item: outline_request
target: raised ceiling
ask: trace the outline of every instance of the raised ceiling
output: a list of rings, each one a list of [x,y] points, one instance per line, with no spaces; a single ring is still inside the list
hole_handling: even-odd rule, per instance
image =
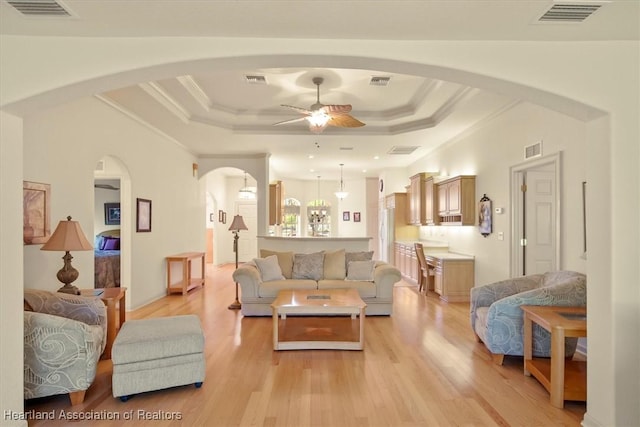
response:
[[[314,179],[319,174],[328,179],[337,179],[340,163],[345,163],[345,179],[376,175],[381,168],[406,166],[430,151],[479,125],[515,104],[518,100],[446,80],[388,72],[383,69],[332,68],[292,68],[284,62],[279,68],[219,69],[177,76],[168,79],[143,82],[97,95],[104,101],[199,155],[270,153],[272,169],[282,178]],[[71,13],[69,17],[26,17],[3,0],[0,4],[0,30],[2,34],[93,37],[224,37],[365,39],[383,43],[384,39],[423,40],[638,40],[638,1],[582,2],[599,5],[583,22],[543,23],[538,20],[554,3],[546,0],[514,1],[452,0],[442,1],[270,1],[109,1],[68,0],[58,3]],[[276,122],[298,117],[296,112],[279,106],[285,104],[307,108],[316,101],[316,89],[312,77],[324,77],[320,90],[320,101],[325,104],[353,104],[352,115],[365,123],[365,127],[352,129],[328,128],[320,135],[311,134],[304,123],[272,126]],[[374,77],[389,77],[387,86],[369,84]],[[256,83],[249,77],[259,77],[265,83]]]

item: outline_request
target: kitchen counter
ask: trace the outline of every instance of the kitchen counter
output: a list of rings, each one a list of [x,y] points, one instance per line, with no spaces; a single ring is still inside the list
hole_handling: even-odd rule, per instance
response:
[[[370,251],[370,245],[371,237],[297,237],[269,236],[257,236],[258,250],[265,249],[276,251],[290,251],[296,253],[310,253],[325,250],[331,250],[344,249],[347,251]]]
[[[474,260],[474,256],[456,253],[454,252],[433,252],[425,250],[425,256],[434,258],[438,259],[449,260]]]

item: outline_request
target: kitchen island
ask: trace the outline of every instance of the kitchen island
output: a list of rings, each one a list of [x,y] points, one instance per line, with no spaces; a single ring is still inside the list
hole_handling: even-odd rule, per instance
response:
[[[274,251],[288,251],[296,253],[308,253],[317,252],[323,250],[331,250],[344,249],[348,252],[365,251],[374,250],[371,247],[371,237],[292,237],[270,236],[257,236],[258,250],[266,249]]]

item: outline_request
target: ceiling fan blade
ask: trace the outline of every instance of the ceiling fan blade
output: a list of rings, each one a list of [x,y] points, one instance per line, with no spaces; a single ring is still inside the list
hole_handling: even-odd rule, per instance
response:
[[[344,105],[324,105],[320,110],[325,112],[326,114],[331,115],[338,115],[345,114],[351,112],[352,108],[352,106],[348,104]]]
[[[279,122],[273,124],[273,126],[286,124],[293,123],[305,120],[306,119],[306,115],[305,117],[301,117],[293,119],[291,119]]]
[[[348,114],[342,114],[336,115],[331,117],[327,124],[331,126],[340,127],[352,128],[365,126],[365,124],[352,116]]]
[[[309,115],[312,113],[310,110],[304,108],[288,105],[283,104],[280,106],[285,107],[291,109],[298,112],[302,114]]]

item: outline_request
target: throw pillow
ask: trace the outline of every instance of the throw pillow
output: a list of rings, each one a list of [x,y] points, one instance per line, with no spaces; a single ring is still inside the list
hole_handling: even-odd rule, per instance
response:
[[[295,254],[294,256],[292,276],[293,279],[307,279],[318,280],[322,279],[323,272],[324,252],[316,252],[318,253],[304,254]]]
[[[369,261],[353,261],[349,263],[348,268],[347,276],[346,280],[369,281],[374,281],[374,273],[375,261],[371,260]]]
[[[103,249],[104,250],[120,250],[120,239],[118,238],[111,238],[109,237],[104,239],[105,243]]]
[[[272,255],[276,255],[281,269],[282,273],[286,279],[292,279],[293,261],[293,252],[280,252],[269,250],[261,249],[260,253],[260,257],[265,258]]]
[[[276,255],[272,255],[265,258],[257,258],[253,260],[257,267],[260,272],[262,281],[265,282],[277,280],[283,280],[284,278]]]
[[[346,275],[346,266],[345,249],[341,249],[331,252],[325,252],[324,257],[324,279],[329,280],[344,280]]]
[[[373,251],[363,251],[359,252],[346,252],[345,257],[345,265],[347,269],[350,262],[355,261],[369,261],[373,259]]]

